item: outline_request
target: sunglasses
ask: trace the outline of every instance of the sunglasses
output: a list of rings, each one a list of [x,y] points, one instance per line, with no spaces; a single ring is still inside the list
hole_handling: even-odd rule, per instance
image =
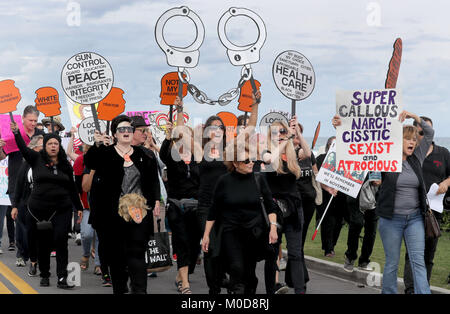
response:
[[[148,132],[148,129],[146,128],[142,129],[136,129],[136,131],[139,131],[144,134],[144,133]]]
[[[242,161],[244,164],[247,164],[255,162],[254,161],[247,158],[246,160]]]
[[[417,133],[421,136],[424,136],[424,131],[422,130]]]
[[[133,133],[133,127],[129,126],[125,126],[123,127],[118,127],[117,130],[119,133]]]
[[[223,132],[225,129],[226,128],[222,125],[216,126],[217,125],[212,125],[211,128],[213,131],[219,129],[221,129]]]

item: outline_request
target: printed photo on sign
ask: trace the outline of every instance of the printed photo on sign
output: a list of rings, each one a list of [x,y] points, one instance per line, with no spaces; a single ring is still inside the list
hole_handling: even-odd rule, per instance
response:
[[[75,55],[68,60],[64,66],[61,73],[61,84],[66,95],[74,102],[85,105],[97,103],[107,96],[111,90],[113,85],[113,72],[111,67],[105,58],[95,53],[89,52],[83,52]]]
[[[402,124],[398,119],[402,109],[402,99],[400,90],[394,89],[381,89],[378,90],[337,91],[336,96],[336,110],[342,122],[336,129],[337,170],[346,171],[363,171],[396,172],[402,172],[402,159],[403,129]]]
[[[336,141],[333,141],[316,178],[318,182],[328,186],[354,198],[356,198],[361,188],[365,178],[367,171],[345,170],[338,170],[336,166]]]

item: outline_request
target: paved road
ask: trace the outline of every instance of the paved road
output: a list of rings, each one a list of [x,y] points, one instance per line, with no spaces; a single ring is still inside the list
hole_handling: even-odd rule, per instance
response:
[[[63,290],[56,288],[56,263],[55,258],[52,258],[50,286],[45,288],[39,286],[39,277],[32,278],[27,275],[28,267],[15,267],[15,252],[7,251],[7,238],[5,229],[2,244],[2,249],[4,253],[0,255],[0,293],[28,293],[51,294],[112,294],[112,288],[102,287],[100,276],[93,275],[93,260],[90,261],[91,264],[88,270],[81,273],[81,286],[70,290]],[[367,287],[358,287],[355,283],[314,272],[310,272],[311,281],[308,284],[308,289],[307,293],[316,294],[380,294],[379,290]],[[148,278],[148,293],[153,294],[177,294],[174,283],[176,268],[174,265],[169,271],[158,274],[158,278]],[[203,265],[197,267],[195,273],[190,277],[191,283],[191,289],[194,294],[207,294],[208,290],[203,269]],[[81,254],[81,246],[77,246],[73,240],[69,238],[69,262],[79,262]],[[259,263],[257,269],[257,275],[260,280],[258,287],[257,294],[265,294],[263,279],[263,263]],[[284,279],[284,273],[280,276]]]

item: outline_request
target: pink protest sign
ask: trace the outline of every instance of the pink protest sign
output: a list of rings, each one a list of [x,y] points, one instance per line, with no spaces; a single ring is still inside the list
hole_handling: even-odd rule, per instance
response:
[[[9,115],[0,115],[0,136],[6,143],[3,149],[6,154],[13,152],[19,151],[15,141],[14,135],[11,130],[11,121]],[[27,146],[30,140],[25,131],[22,122],[22,117],[19,115],[13,115],[14,120],[17,124],[23,137]]]
[[[149,126],[154,119],[151,118],[152,114],[159,112],[157,111],[130,111],[125,113],[130,117],[135,116],[142,116]]]

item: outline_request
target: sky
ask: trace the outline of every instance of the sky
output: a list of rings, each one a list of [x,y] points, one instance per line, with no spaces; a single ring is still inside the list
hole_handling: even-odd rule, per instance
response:
[[[70,0],[12,1],[0,0],[0,80],[14,79],[23,96],[15,114],[21,114],[25,105],[34,104],[35,90],[43,86],[53,86],[59,91],[62,108],[62,120],[67,130],[70,123],[69,116],[60,80],[61,71],[66,61],[77,53],[87,51],[98,53],[108,60],[114,72],[114,86],[125,90],[126,111],[153,110],[167,110],[166,106],[159,105],[160,81],[163,74],[177,70],[167,64],[165,55],[156,42],[154,33],[157,19],[166,11],[174,7],[187,6],[199,15],[205,28],[205,37],[201,47],[198,66],[190,70],[191,82],[213,99],[236,86],[242,69],[231,64],[217,33],[217,25],[220,18],[230,7],[244,7],[257,13],[265,23],[267,38],[261,50],[259,62],[252,65],[254,77],[261,83],[262,101],[259,110],[260,117],[272,110],[291,111],[291,101],[279,92],[273,81],[272,66],[277,55],[286,50],[295,50],[307,57],[314,68],[316,82],[314,90],[307,99],[297,102],[297,117],[304,126],[306,136],[312,136],[317,124],[321,120],[321,136],[330,136],[336,134],[330,123],[336,109],[336,90],[383,89],[395,39],[399,37],[403,40],[403,54],[397,86],[402,92],[404,109],[433,119],[437,137],[449,136],[450,109],[448,105],[450,90],[450,23],[447,15],[450,10],[449,1],[402,1],[326,0],[308,1],[303,0],[277,1],[247,0],[243,1],[216,1],[194,0],[185,1],[99,0]],[[188,18],[174,17],[165,25],[164,36],[169,44],[182,47],[190,45],[195,40],[196,32],[194,24]],[[233,43],[240,45],[252,44],[259,34],[252,20],[242,16],[230,19],[226,29],[227,35]],[[221,111],[229,111],[239,115],[237,99],[226,106],[199,104],[189,95],[184,99],[185,109],[192,118],[201,118],[204,122],[207,117]]]

